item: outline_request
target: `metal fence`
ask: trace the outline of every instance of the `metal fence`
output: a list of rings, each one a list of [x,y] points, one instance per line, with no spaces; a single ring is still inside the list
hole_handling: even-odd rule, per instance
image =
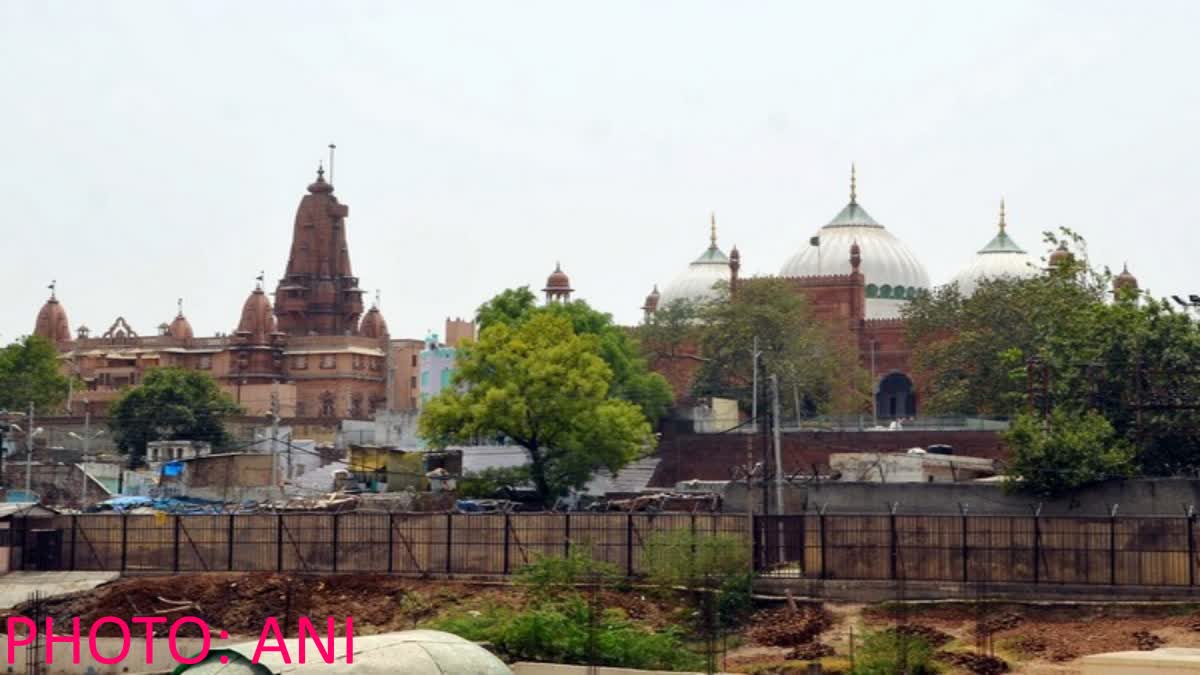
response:
[[[986,515],[814,514],[750,517],[744,514],[544,513],[486,514],[424,513],[302,514],[172,515],[84,514],[18,522],[9,539],[21,553],[18,566],[28,569],[106,570],[130,574],[211,571],[279,571],[301,573],[357,572],[420,575],[509,575],[540,556],[563,556],[574,546],[634,577],[645,570],[649,543],[663,532],[686,531],[699,537],[724,535],[752,550],[754,567],[759,576],[775,578],[1161,586],[1196,586],[1198,566],[1195,516],[1058,517]]]
[[[169,515],[64,515],[33,527],[58,532],[57,543],[30,536],[38,531],[22,528],[22,540],[42,546],[59,546],[58,554],[40,556],[31,550],[21,557],[26,570],[48,565],[56,569],[117,571],[126,574],[210,571],[278,571],[308,573],[359,572],[420,575],[509,575],[540,556],[564,556],[575,546],[631,576],[642,573],[648,543],[663,532],[685,531],[701,535],[731,535],[748,548],[751,529],[746,515],[700,514],[540,513],[524,514],[377,513],[307,514]]]
[[[781,578],[982,582],[987,583],[1086,584],[1153,586],[1196,586],[1197,577],[1197,536],[1194,516],[1082,517],[1006,516],[1000,515],[808,514],[792,516],[760,516],[755,518],[755,565],[760,575]]]

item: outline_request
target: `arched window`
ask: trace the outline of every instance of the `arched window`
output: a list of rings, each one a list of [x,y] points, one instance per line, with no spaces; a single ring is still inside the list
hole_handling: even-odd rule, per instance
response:
[[[892,297],[892,286],[885,284],[880,287],[880,298],[888,298]]]
[[[874,284],[868,284],[866,287],[866,298],[876,298],[878,295],[878,286]]]

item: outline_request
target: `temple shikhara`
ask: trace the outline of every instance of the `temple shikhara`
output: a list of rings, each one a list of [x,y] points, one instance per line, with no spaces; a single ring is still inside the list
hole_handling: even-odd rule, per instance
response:
[[[72,333],[65,308],[52,287],[51,296],[38,313],[34,333],[55,342],[67,372],[84,386],[71,392],[69,412],[102,414],[123,387],[137,384],[147,369],[164,365],[208,371],[241,405],[247,414],[256,415],[275,409],[282,417],[364,419],[388,406],[390,395],[399,392],[389,369],[392,355],[387,326],[377,303],[364,312],[364,292],[352,270],[346,232],[347,207],[336,198],[333,185],[325,180],[323,169],[318,169],[316,180],[308,186],[296,212],[286,271],[276,286],[274,306],[264,288],[262,275],[246,297],[232,333],[197,338],[183,310],[182,300],[175,318],[160,325],[155,335],[141,335],[119,316],[98,336],[83,324]]]

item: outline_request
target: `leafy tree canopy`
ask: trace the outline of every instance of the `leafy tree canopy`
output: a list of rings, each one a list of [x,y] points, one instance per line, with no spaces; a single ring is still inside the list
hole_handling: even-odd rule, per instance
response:
[[[28,336],[3,348],[0,352],[0,409],[23,410],[32,402],[36,410],[49,412],[66,401],[69,389],[69,380],[60,371],[57,351],[52,343],[42,337]]]
[[[752,398],[753,364],[751,353],[755,338],[761,355],[759,370],[760,384],[772,373],[778,377],[781,398],[792,397],[796,415],[860,410],[868,401],[866,376],[848,340],[838,340],[827,325],[815,320],[804,297],[797,293],[783,279],[753,279],[742,285],[731,300],[727,291],[718,299],[703,306],[699,312],[701,349],[704,359],[692,387],[695,396],[714,396],[737,399],[748,410]]]
[[[1013,450],[1006,483],[1007,488],[1041,496],[1052,497],[1077,487],[1104,480],[1129,476],[1133,470],[1134,450],[1131,444],[1117,435],[1113,427],[1103,416],[1091,411],[1081,415],[1070,414],[1059,408],[1046,420],[1034,415],[1020,415],[1005,434],[1006,441]]]
[[[177,368],[156,368],[147,372],[142,383],[123,392],[110,409],[109,425],[120,450],[130,455],[130,464],[135,466],[141,463],[148,443],[157,440],[183,440],[204,441],[221,448],[230,440],[222,422],[225,417],[239,413],[240,409],[230,396],[222,391],[212,377],[202,372]]]
[[[1146,294],[1125,289],[1112,298],[1110,272],[1093,270],[1083,255],[1050,273],[1019,280],[1003,279],[984,281],[970,298],[964,298],[952,287],[916,299],[905,309],[916,368],[927,378],[932,394],[926,401],[927,410],[951,414],[981,414],[1013,417],[1031,409],[1080,417],[1092,410],[1111,426],[1114,436],[1108,440],[1094,422],[1084,429],[1050,430],[1046,439],[1024,431],[1011,437],[1013,451],[1026,458],[1024,476],[1036,475],[1028,461],[1038,457],[1047,463],[1043,473],[1062,470],[1057,458],[1071,457],[1069,439],[1106,440],[1092,450],[1098,454],[1131,445],[1135,471],[1145,475],[1173,475],[1200,470],[1200,411],[1160,409],[1137,411],[1138,402],[1173,390],[1194,398],[1200,384],[1200,327],[1189,316]],[[1072,482],[1105,474],[1081,466]],[[1086,251],[1085,241],[1066,229],[1062,234],[1075,241],[1075,251]],[[1047,241],[1053,245],[1058,238],[1047,232]]]
[[[482,329],[478,341],[464,346],[458,354],[455,387],[447,388],[427,402],[420,419],[420,433],[434,446],[468,442],[481,437],[505,436],[524,448],[529,456],[529,477],[544,502],[551,503],[572,488],[580,488],[599,467],[615,472],[652,445],[650,427],[640,407],[613,394],[614,371],[604,362],[602,336],[576,333],[566,313],[534,311],[531,317],[514,325],[499,321]]]
[[[528,287],[505,290],[484,304],[477,310],[476,321],[481,332],[491,326],[500,325],[517,327],[541,315],[564,316],[569,320],[575,334],[596,336],[599,355],[612,371],[609,395],[634,403],[641,408],[647,419],[657,421],[665,414],[672,401],[672,394],[669,383],[661,375],[650,371],[633,337],[625,330],[614,324],[611,315],[597,311],[581,300],[539,306],[536,298]]]

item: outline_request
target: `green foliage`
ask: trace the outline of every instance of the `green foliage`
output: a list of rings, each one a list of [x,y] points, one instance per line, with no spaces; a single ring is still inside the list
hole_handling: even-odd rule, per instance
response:
[[[750,353],[755,336],[762,354],[759,373],[761,386],[768,374],[778,375],[781,397],[792,397],[796,408],[791,414],[806,415],[827,412],[860,411],[869,402],[867,377],[859,364],[856,350],[850,348],[848,341],[838,339],[828,326],[814,319],[805,299],[781,279],[753,279],[743,284],[731,300],[727,295],[702,307],[701,349],[704,359],[692,387],[694,396],[735,398],[748,410],[752,397],[753,361]]]
[[[560,597],[564,594],[573,593],[579,584],[596,584],[607,586],[620,582],[622,576],[620,570],[614,565],[605,561],[594,560],[585,548],[571,545],[565,557],[551,556],[540,556],[533,562],[521,568],[515,576],[516,583],[525,588],[531,596],[537,599]]]
[[[485,499],[496,498],[502,489],[522,486],[528,483],[530,478],[528,467],[494,467],[475,472],[468,472],[458,481],[456,491],[459,496],[466,499]]]
[[[686,347],[698,345],[703,327],[699,322],[702,306],[693,301],[685,299],[677,299],[657,309],[644,324],[638,327],[637,334],[643,353],[650,359],[677,357],[683,355]]]
[[[1134,449],[1129,443],[1117,436],[1111,424],[1101,415],[1090,411],[1081,415],[1072,415],[1056,409],[1047,421],[1029,414],[1018,417],[1004,437],[1012,452],[1006,488],[1049,497],[1055,496],[1075,488],[1105,479],[1129,476],[1133,472]]]
[[[36,411],[49,412],[66,401],[69,389],[69,380],[60,371],[57,351],[51,342],[39,336],[28,336],[3,348],[0,352],[0,409],[23,410],[32,402]]]
[[[140,465],[149,442],[159,440],[191,440],[208,442],[218,449],[230,440],[222,422],[225,417],[239,413],[240,409],[229,395],[220,390],[215,380],[206,373],[178,368],[157,368],[148,371],[142,383],[123,392],[110,409],[109,425],[120,450],[130,455],[130,466]]]
[[[933,657],[933,650],[927,642],[917,637],[896,631],[886,630],[865,633],[863,637],[863,642],[855,652],[853,675],[931,675],[938,672]]]
[[[470,640],[489,643],[507,659],[582,664],[596,663],[600,665],[629,668],[679,670],[694,669],[701,660],[685,648],[683,637],[675,630],[656,631],[645,628],[632,621],[619,609],[602,609],[585,599],[577,584],[598,584],[603,587],[620,579],[619,571],[611,564],[593,559],[582,549],[573,547],[565,558],[542,557],[520,570],[515,579],[526,591],[528,603],[521,609],[493,604],[478,611],[446,617],[433,623],[432,627],[459,635]]]
[[[559,602],[541,604],[522,610],[498,606],[488,607],[478,613],[451,617],[432,623],[433,628],[456,634],[469,640],[489,643],[509,661],[535,661],[585,665],[593,663],[604,666],[660,670],[688,670],[696,668],[701,659],[685,648],[681,635],[671,630],[657,632],[637,626],[619,610],[612,609],[595,612],[581,596],[572,595]]]
[[[598,354],[612,371],[609,396],[635,403],[649,420],[654,423],[664,415],[672,400],[670,386],[662,376],[649,369],[633,337],[614,323],[611,315],[597,311],[583,301],[576,301],[538,306],[536,298],[527,287],[505,290],[477,309],[476,320],[481,332],[492,326],[501,325],[516,328],[539,316],[547,315],[567,317],[576,335],[590,335],[596,337]]]
[[[748,544],[734,535],[694,533],[687,530],[675,530],[655,533],[646,540],[642,562],[648,581],[664,587],[692,591],[701,606],[700,611],[715,610],[717,625],[727,627],[735,625],[752,610],[752,590],[753,578]],[[705,595],[715,596],[715,607],[703,604],[710,601]]]
[[[580,488],[599,467],[615,472],[652,446],[650,427],[640,408],[625,400],[612,396],[613,371],[601,357],[601,339],[595,335],[576,333],[566,316],[540,312],[514,326],[497,322],[482,330],[478,342],[466,344],[459,352],[455,382],[459,386],[448,388],[426,403],[420,422],[420,432],[434,447],[502,434],[524,448],[528,455],[530,480],[545,503],[551,503],[572,488]]]
[[[1086,476],[1127,475],[1125,456],[1133,447],[1133,472],[1145,475],[1180,475],[1200,470],[1200,410],[1144,410],[1139,418],[1134,403],[1150,395],[1170,398],[1172,391],[1196,391],[1200,383],[1200,325],[1164,302],[1125,289],[1113,298],[1110,272],[1093,270],[1081,255],[1050,273],[1019,280],[1005,279],[986,281],[966,300],[953,287],[916,298],[905,310],[914,363],[929,385],[931,395],[924,400],[927,412],[1014,417],[1030,410],[1029,391],[1039,392],[1038,408],[1060,411],[1067,424],[1052,423],[1052,435],[1043,439],[1028,421],[1013,440],[1026,448],[1022,470],[1036,490],[1063,490],[1087,480]],[[1064,480],[1039,486],[1032,476],[1064,471],[1063,461],[1075,461],[1076,442],[1098,442],[1084,466],[1068,471]],[[1085,243],[1074,232],[1063,230],[1076,251],[1086,252]],[[1084,418],[1092,410],[1111,425],[1111,435],[1095,421]],[[1047,234],[1047,243],[1056,244],[1057,237]],[[1040,470],[1032,461],[1048,462]]]

